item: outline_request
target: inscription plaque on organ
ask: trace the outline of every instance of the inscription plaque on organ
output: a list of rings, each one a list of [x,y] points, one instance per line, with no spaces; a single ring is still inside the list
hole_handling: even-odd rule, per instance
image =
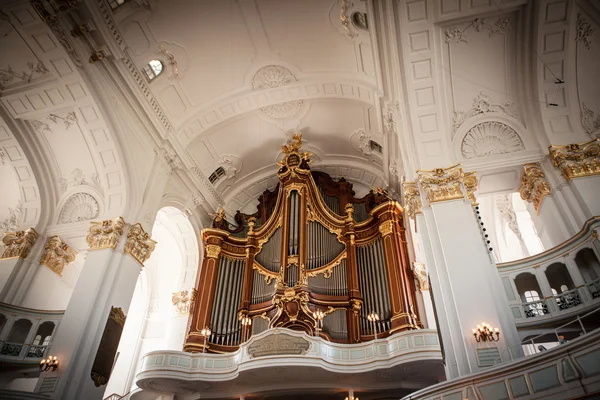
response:
[[[376,330],[379,338],[421,327],[416,311],[415,284],[408,258],[402,207],[379,188],[357,199],[350,183],[342,179],[336,181],[324,173],[310,170],[311,154],[301,150],[302,135],[295,135],[293,140],[282,147],[284,158],[277,163],[279,183],[275,189],[260,196],[256,212],[252,214],[237,213],[232,224],[221,210],[216,216],[212,227],[202,231],[202,238],[206,251],[192,311],[184,351],[234,352],[243,341],[270,328],[287,328],[341,343],[354,343],[373,339]],[[280,339],[261,339],[251,345],[256,356],[267,351],[291,351],[297,338],[279,333]],[[374,325],[366,317],[374,311],[380,319]],[[324,316],[317,330],[316,311]],[[205,338],[202,334],[203,328],[210,328],[210,334]]]
[[[306,353],[310,347],[309,342],[305,339],[281,333],[276,333],[257,340],[249,345],[247,352],[251,358],[253,358],[274,355],[302,355]]]

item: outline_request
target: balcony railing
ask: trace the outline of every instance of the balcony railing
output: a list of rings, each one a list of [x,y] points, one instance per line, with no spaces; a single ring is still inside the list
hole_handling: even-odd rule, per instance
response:
[[[545,315],[549,313],[547,304],[545,300],[537,300],[539,301],[534,301],[526,303],[523,303],[523,307],[526,318],[532,318],[537,316],[541,316]]]
[[[0,356],[15,358],[20,359],[39,359],[44,358],[48,345],[39,345],[27,344],[8,342],[0,342]]]
[[[554,298],[559,309],[560,310],[566,310],[577,306],[582,304],[582,301],[577,289],[573,289],[554,296]]]
[[[600,279],[597,279],[587,284],[587,287],[593,299],[597,299],[600,298]]]

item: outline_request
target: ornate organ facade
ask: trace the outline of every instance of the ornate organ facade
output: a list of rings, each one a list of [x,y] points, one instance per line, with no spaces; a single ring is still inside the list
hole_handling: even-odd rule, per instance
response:
[[[192,305],[184,351],[234,352],[244,340],[269,328],[282,327],[318,335],[327,340],[343,343],[355,343],[372,339],[376,333],[381,337],[421,327],[415,299],[415,284],[410,267],[401,205],[394,201],[382,190],[373,191],[361,198],[355,198],[351,184],[342,179],[336,182],[326,174],[310,171],[310,153],[301,151],[301,135],[296,135],[290,143],[282,147],[284,156],[278,164],[280,183],[274,191],[266,191],[260,198],[257,212],[252,215],[237,213],[235,219],[236,225],[229,224],[222,211],[214,218],[213,227],[202,231],[205,253],[197,286],[197,295]],[[376,313],[380,321],[373,322],[368,319],[370,313]],[[315,315],[319,310],[324,315],[321,322]]]

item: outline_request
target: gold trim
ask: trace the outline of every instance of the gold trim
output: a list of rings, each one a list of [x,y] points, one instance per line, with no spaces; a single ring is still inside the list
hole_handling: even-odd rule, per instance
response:
[[[3,244],[6,246],[0,259],[18,258],[25,259],[28,255],[32,247],[39,236],[37,232],[34,228],[30,228],[24,231],[7,232],[2,240]]]
[[[387,235],[392,233],[393,231],[393,221],[389,220],[387,220],[380,223],[379,228],[379,230],[382,236],[387,236]]]
[[[254,261],[252,269],[257,271],[259,274],[264,276],[264,278],[265,284],[270,285],[273,279],[277,279],[280,275],[277,273],[272,272],[268,270],[262,266],[256,261]]]
[[[119,239],[123,232],[125,226],[125,222],[121,216],[112,220],[96,221],[92,221],[86,238],[90,250],[96,250],[110,248],[114,250],[116,249]]]
[[[543,198],[551,194],[550,186],[545,177],[545,175],[538,163],[529,163],[523,165],[524,171],[521,181],[521,185],[518,190],[520,194],[521,199],[533,203],[534,208],[538,214]]]
[[[600,138],[596,138],[587,142],[564,145],[553,145],[549,146],[550,156],[555,167],[559,168],[566,180],[570,181],[575,178],[597,175],[600,174]]]
[[[422,214],[422,205],[420,193],[416,182],[403,182],[402,186],[404,190],[404,209],[407,216],[413,218],[418,214]]]
[[[444,168],[438,168],[431,170],[417,170],[418,179],[421,186],[426,193],[427,198],[430,203],[460,199],[466,197],[470,200],[473,205],[477,204],[474,193],[477,189],[477,179],[474,172],[463,172],[460,163],[450,167]]]
[[[327,279],[331,276],[333,268],[334,268],[340,265],[341,261],[347,258],[347,251],[343,250],[334,260],[324,266],[315,269],[309,270],[306,272],[307,277],[315,277],[320,274],[323,274],[325,279]]]
[[[47,267],[58,275],[62,277],[62,271],[66,265],[74,261],[77,255],[77,252],[65,243],[57,236],[51,236],[48,240],[45,246],[40,262],[40,264]]]
[[[205,250],[206,248],[206,257],[209,258],[218,258],[222,250],[221,246],[213,244],[207,244]]]
[[[145,232],[140,223],[131,226],[127,235],[124,251],[125,254],[128,254],[143,266],[143,264],[151,255],[156,246],[157,242],[151,239],[149,234]]]

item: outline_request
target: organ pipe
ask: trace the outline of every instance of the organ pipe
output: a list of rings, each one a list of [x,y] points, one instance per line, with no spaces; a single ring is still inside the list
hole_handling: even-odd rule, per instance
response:
[[[202,231],[205,250],[195,302],[184,347],[185,351],[197,352],[205,349],[201,330],[208,327],[212,331],[206,350],[210,352],[236,351],[242,338],[257,334],[271,327],[301,330],[311,335],[315,333],[314,311],[322,311],[325,315],[323,322],[323,337],[343,343],[371,340],[373,328],[366,317],[372,311],[381,317],[377,329],[381,335],[389,335],[406,330],[419,328],[418,316],[414,314],[414,289],[411,285],[409,262],[405,245],[402,208],[381,189],[359,199],[355,198],[350,182],[341,180],[336,182],[324,173],[310,172],[309,153],[300,151],[301,140],[296,135],[294,141],[283,147],[284,157],[278,164],[279,185],[272,191],[265,191],[259,199],[258,211],[253,214],[236,213],[237,227],[227,221],[224,211],[220,211],[213,222],[213,227]],[[240,318],[252,318],[252,326],[242,327]]]

